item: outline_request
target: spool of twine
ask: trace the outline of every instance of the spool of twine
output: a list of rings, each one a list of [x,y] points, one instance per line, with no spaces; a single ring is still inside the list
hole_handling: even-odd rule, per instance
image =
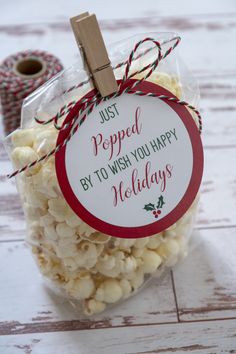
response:
[[[35,50],[29,50],[17,53],[6,58],[0,66],[0,96],[2,108],[3,122],[4,130],[6,135],[17,129],[20,125],[22,103],[25,98],[40,86],[50,79],[63,69],[61,62],[53,55],[43,51]]]

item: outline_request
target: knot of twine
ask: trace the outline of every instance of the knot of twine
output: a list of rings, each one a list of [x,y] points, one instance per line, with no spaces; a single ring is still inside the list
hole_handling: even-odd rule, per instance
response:
[[[59,110],[55,116],[47,120],[41,120],[36,117],[33,117],[38,124],[45,125],[49,124],[53,122],[56,129],[60,131],[65,130],[65,134],[62,140],[48,153],[8,175],[6,177],[11,178],[45,160],[56,153],[70,141],[71,137],[75,134],[79,127],[93,110],[97,106],[102,102],[110,99],[118,97],[125,93],[159,98],[164,101],[171,101],[184,106],[188,108],[196,114],[198,118],[198,126],[199,132],[201,135],[202,127],[202,120],[199,111],[194,107],[185,101],[181,100],[174,96],[160,95],[150,92],[145,92],[137,90],[134,90],[136,86],[147,79],[155,70],[161,61],[169,55],[176,47],[179,43],[181,39],[180,37],[175,37],[171,40],[174,42],[172,46],[163,53],[162,52],[161,43],[152,38],[147,37],[137,42],[131,52],[127,61],[118,64],[112,69],[116,69],[125,65],[126,65],[124,74],[119,84],[117,92],[103,98],[98,91],[94,90],[94,94],[79,100],[78,102],[74,101],[70,102]],[[154,44],[158,51],[158,53],[154,61],[141,68],[141,69],[130,74],[130,69],[133,61],[144,55],[154,48],[150,48],[135,57],[135,54],[139,47],[146,42],[150,42]],[[76,105],[76,114],[73,115],[66,124],[59,125],[58,122],[60,118],[71,111]],[[69,92],[80,87],[89,82],[90,78],[70,88],[65,92]],[[130,79],[146,70],[147,72],[142,78],[138,79],[134,82]]]

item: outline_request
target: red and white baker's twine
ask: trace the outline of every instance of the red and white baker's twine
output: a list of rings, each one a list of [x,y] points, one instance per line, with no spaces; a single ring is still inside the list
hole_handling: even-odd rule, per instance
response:
[[[23,100],[35,90],[54,76],[63,69],[63,67],[59,60],[55,56],[40,50],[29,50],[17,53],[6,58],[0,66],[0,93],[3,116],[3,120],[5,132],[8,134],[18,128],[20,124],[21,109]],[[46,64],[46,69],[44,73],[36,78],[22,78],[15,73],[14,68],[18,62],[29,59],[30,57]]]
[[[45,160],[56,153],[70,141],[71,137],[75,134],[79,127],[93,110],[97,106],[102,102],[120,96],[125,93],[130,94],[135,94],[141,96],[155,97],[165,101],[171,101],[184,106],[190,109],[197,115],[199,132],[201,135],[202,127],[202,120],[199,112],[196,108],[184,101],[178,99],[178,98],[165,95],[161,95],[134,90],[135,87],[141,82],[147,79],[156,69],[160,61],[167,57],[175,48],[180,43],[180,37],[173,38],[174,43],[163,55],[162,52],[161,44],[152,38],[148,37],[136,43],[135,47],[131,52],[127,61],[120,63],[112,69],[116,69],[122,66],[126,65],[125,72],[123,77],[116,92],[106,97],[102,97],[98,91],[95,92],[93,96],[82,99],[78,108],[78,113],[65,124],[61,126],[58,125],[58,120],[65,114],[70,112],[77,102],[73,101],[62,107],[58,113],[53,117],[47,120],[39,120],[36,116],[34,119],[39,124],[46,125],[53,122],[56,129],[61,130],[66,130],[70,129],[65,139],[52,150],[38,159],[8,175],[7,177],[11,178]],[[153,47],[135,57],[136,50],[145,42],[152,42],[158,50],[158,54],[155,60],[141,69],[131,74],[129,73],[132,62],[153,49]],[[141,73],[148,70],[148,71],[142,78],[130,83],[129,80],[136,75]],[[89,79],[68,89],[66,92],[70,92],[75,89],[77,89],[87,83],[91,79]]]

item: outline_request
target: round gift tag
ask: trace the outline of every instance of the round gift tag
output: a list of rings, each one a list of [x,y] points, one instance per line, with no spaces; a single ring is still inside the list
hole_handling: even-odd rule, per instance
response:
[[[199,189],[203,170],[203,151],[199,131],[191,115],[186,107],[177,103],[152,97],[129,94],[124,94],[118,97],[110,99],[101,103],[92,111],[67,144],[56,153],[56,167],[57,177],[63,194],[68,204],[79,217],[93,228],[108,235],[125,238],[138,238],[153,235],[169,227],[179,219],[191,205]],[[139,84],[136,89],[145,93],[154,93],[160,95],[174,96],[170,92],[155,84],[146,81]],[[64,125],[78,113],[79,101],[65,119]],[[68,132],[61,130],[57,143],[60,143]],[[94,92],[90,92],[84,97],[89,97]]]

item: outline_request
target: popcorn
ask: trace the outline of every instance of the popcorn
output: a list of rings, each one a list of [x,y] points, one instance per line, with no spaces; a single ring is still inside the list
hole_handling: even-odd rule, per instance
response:
[[[151,250],[147,250],[147,248],[143,253],[142,257],[143,263],[142,269],[144,273],[151,273],[155,272],[157,268],[161,265],[162,261],[161,257],[155,252]]]
[[[114,303],[121,299],[122,295],[122,289],[118,281],[117,281],[113,279],[108,279],[101,284],[101,288],[104,290],[104,301],[108,303]]]
[[[33,145],[34,140],[35,136],[35,130],[31,128],[29,129],[25,129],[23,130],[19,129],[12,133],[12,142],[15,147],[32,147]]]
[[[30,206],[27,202],[24,202],[23,205],[26,217],[32,221],[30,222],[32,222],[39,219],[42,216],[40,216],[43,211],[42,211],[38,208],[33,208],[31,204]],[[40,224],[40,226],[44,226],[42,225]]]
[[[79,268],[78,267],[78,266],[75,260],[73,259],[75,258],[69,257],[65,258],[64,257],[63,262],[64,264],[66,268],[67,268],[71,271],[73,272],[74,271]]]
[[[48,240],[56,241],[58,239],[58,235],[56,231],[55,226],[51,224],[47,225],[46,225],[44,229],[45,238]]]
[[[95,296],[94,296],[97,301],[104,301],[104,289],[102,288],[97,288]]]
[[[90,315],[94,314],[99,313],[105,310],[106,305],[102,302],[94,300],[96,299],[92,299],[85,302],[85,313],[86,315]]]
[[[93,233],[97,231],[91,227],[84,222],[82,221],[78,227],[78,233],[84,236],[89,236]]]
[[[27,235],[27,239],[32,243],[41,241],[41,240],[43,236],[43,228],[39,225],[38,221],[32,221],[31,228],[29,234]]]
[[[137,248],[144,248],[147,244],[149,240],[149,237],[145,237],[147,238],[141,238],[136,240],[134,246]]]
[[[120,273],[120,261],[117,257],[111,256],[106,254],[102,257],[99,258],[97,263],[96,266],[96,270],[100,272],[103,275],[114,278],[118,276]]]
[[[176,230],[168,230],[164,231],[164,237],[175,237],[176,235]]]
[[[103,234],[104,233],[95,232],[93,233],[86,237],[87,236],[83,236],[84,238],[90,240],[88,241],[93,242],[97,244],[104,244],[108,242],[111,238],[111,236]]]
[[[77,245],[75,243],[71,243],[66,241],[65,243],[64,240],[60,240],[59,239],[58,244],[55,248],[56,253],[59,258],[64,259],[62,258],[72,257],[76,259],[76,262],[77,260],[77,258],[76,258],[78,253]],[[85,263],[81,261],[82,266]],[[78,262],[77,264],[79,265]]]
[[[178,242],[173,239],[171,239],[166,242],[166,243],[161,244],[157,249],[158,254],[163,258],[166,259],[172,255],[174,256],[178,254],[180,249]]]
[[[125,298],[129,296],[132,291],[132,288],[129,281],[126,279],[122,279],[120,280],[120,284],[122,291],[124,299]]]
[[[27,194],[25,195],[26,201],[30,207],[43,209],[44,211],[47,207],[47,200],[44,195],[40,192],[36,191],[32,188],[31,189],[30,182],[27,186],[26,191],[27,189]]]
[[[39,222],[40,226],[46,227],[54,223],[55,219],[53,216],[48,213],[49,214],[44,215],[40,217]]]
[[[84,241],[86,242],[81,242],[79,251],[78,252],[78,257],[81,257],[81,260],[84,256],[85,261],[84,266],[89,269],[93,267],[94,267],[97,262],[97,250],[95,245],[89,242],[88,242]]]
[[[57,233],[60,238],[71,238],[75,233],[75,229],[71,228],[65,223],[58,223],[56,227],[56,231]]]
[[[170,239],[165,243],[167,244],[165,244],[168,249],[170,254],[175,255],[177,255],[179,253],[180,249],[179,244],[176,240],[172,239]]]
[[[67,205],[66,201],[62,198],[57,198],[53,199],[49,199],[48,202],[48,210],[51,215],[54,216],[57,222],[61,222],[65,221],[65,218],[68,206]]]
[[[134,274],[132,278],[130,279],[130,283],[132,287],[133,290],[137,290],[143,283],[144,279],[144,273],[142,269],[140,267]]]
[[[53,128],[49,128],[41,131],[41,132],[36,135],[36,140],[35,138],[34,143],[33,147],[34,149],[38,154],[40,156],[42,156],[48,153],[55,147],[57,138],[57,133],[58,133],[54,127]]]
[[[142,255],[145,249],[146,248],[135,248],[135,246],[132,250],[132,255],[136,258],[140,258]]]
[[[162,240],[162,234],[157,234],[159,235],[154,235],[151,237],[150,237],[146,246],[147,246],[147,248],[151,249],[155,249],[161,244]]]
[[[13,151],[11,155],[12,160],[15,167],[15,168],[19,169],[29,164],[38,159],[38,156],[36,152],[30,147],[26,145],[27,146],[16,147]],[[33,167],[25,172],[26,175],[31,175],[38,171],[40,167],[41,166],[37,165]]]
[[[102,253],[104,250],[104,245],[102,244],[97,244],[96,242],[96,249],[98,258]]]
[[[82,222],[80,218],[69,208],[68,209],[66,213],[66,216],[65,221],[69,227],[74,228],[78,227]]]
[[[164,231],[153,236],[140,239],[127,239],[115,238],[97,231],[80,219],[68,205],[62,194],[57,180],[55,168],[55,159],[52,155],[50,158],[19,175],[18,180],[19,189],[22,197],[28,225],[28,233],[27,240],[31,247],[37,263],[42,273],[56,284],[69,298],[81,301],[82,310],[87,316],[104,311],[108,304],[113,304],[130,296],[141,287],[148,278],[160,267],[171,266],[186,255],[188,241],[187,236],[192,227],[198,199],[197,197],[193,204],[181,219]],[[12,152],[12,160],[16,168],[20,168],[52,150],[54,148],[58,132],[51,124],[39,127],[36,123],[34,128],[21,129],[12,134],[11,138],[14,148]],[[166,74],[156,71],[147,79],[151,82],[158,83],[180,98],[181,94],[181,88],[177,79]],[[43,112],[38,112],[38,119],[49,119],[50,115]],[[119,68],[121,76],[124,68]],[[139,68],[133,65],[133,71]]]
[[[168,74],[156,72],[154,72],[147,80],[151,82],[156,83],[161,86],[162,86],[174,94],[175,96],[180,97],[181,95],[181,90],[177,81],[175,78],[171,78]]]
[[[105,254],[102,258],[101,256],[98,263],[98,267],[99,269],[99,265],[101,269],[104,268],[108,270],[109,270],[115,267],[116,263],[116,260],[114,256],[107,254]]]
[[[135,271],[137,267],[137,262],[134,256],[129,256],[125,258],[122,263],[122,268],[121,272],[123,273],[127,273]]]
[[[115,242],[115,246],[119,247],[119,249],[124,250],[129,250],[131,246],[132,247],[135,243],[135,240],[131,239],[116,239]]]
[[[61,196],[61,192],[57,181],[56,173],[53,166],[51,165],[53,164],[52,160],[48,160],[41,169],[38,173],[33,176],[32,181],[34,188],[44,194],[49,198],[56,198],[59,196]]]
[[[82,300],[87,299],[91,296],[94,291],[95,288],[94,281],[89,277],[86,278],[78,279],[74,281],[73,282],[73,286],[70,288],[69,293],[73,296],[77,298],[78,300]]]
[[[175,96],[180,97],[181,97],[181,89],[177,79],[169,76],[168,74],[162,72],[156,71],[152,73],[150,77],[146,78],[148,79],[146,80],[157,84],[165,88],[174,94]],[[143,77],[143,73],[141,73],[134,76],[137,80],[138,79]]]

